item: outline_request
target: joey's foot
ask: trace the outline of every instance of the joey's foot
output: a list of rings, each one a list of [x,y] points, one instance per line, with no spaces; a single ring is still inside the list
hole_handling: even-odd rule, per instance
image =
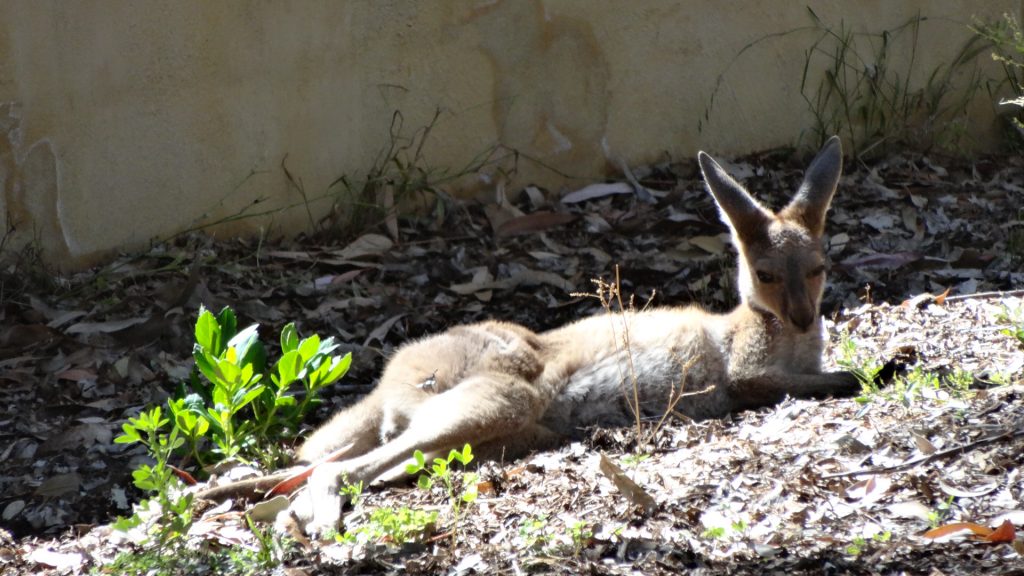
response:
[[[280,533],[286,533],[296,526],[310,536],[322,539],[328,534],[338,529],[341,516],[342,507],[347,499],[340,494],[341,477],[345,476],[346,470],[343,463],[325,463],[316,468],[310,476],[308,484],[296,493],[289,508],[279,513],[274,525]]]

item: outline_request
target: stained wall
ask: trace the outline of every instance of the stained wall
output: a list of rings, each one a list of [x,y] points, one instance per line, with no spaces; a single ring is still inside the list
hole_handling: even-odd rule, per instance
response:
[[[804,96],[821,83],[828,57],[825,30],[874,34],[923,16],[917,35],[894,35],[888,65],[905,71],[918,83],[952,59],[970,37],[971,18],[993,19],[1005,12],[1020,14],[1020,1],[951,0],[891,2],[880,0],[791,2],[527,0],[409,2],[337,0],[291,2],[178,0],[133,2],[35,0],[0,3],[0,212],[8,225],[7,248],[35,242],[48,262],[62,269],[77,268],[190,228],[228,220],[211,230],[217,234],[298,232],[326,213],[334,198],[330,184],[344,175],[356,181],[369,170],[391,139],[396,111],[401,113],[400,135],[411,136],[437,116],[419,162],[434,171],[454,173],[489,151],[494,162],[451,184],[465,193],[489,194],[499,183],[512,187],[531,182],[559,191],[615,172],[620,165],[690,157],[703,148],[725,156],[808,141],[814,118]],[[965,146],[978,150],[997,146],[993,107],[986,92],[972,102]],[[801,83],[808,58],[813,65],[802,96]],[[995,71],[984,52],[976,65]]]

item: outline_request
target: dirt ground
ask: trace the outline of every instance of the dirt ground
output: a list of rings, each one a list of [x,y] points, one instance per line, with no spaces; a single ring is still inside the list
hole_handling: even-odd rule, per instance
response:
[[[981,158],[971,162],[913,156],[848,167],[828,218],[829,287],[823,307],[832,337],[829,361],[900,362],[904,376],[896,385],[860,400],[788,401],[778,407],[695,424],[674,421],[639,431],[649,442],[639,445],[636,429],[595,430],[587,440],[520,461],[483,464],[481,496],[454,526],[443,494],[407,487],[372,490],[347,521],[354,523],[378,506],[404,506],[441,510],[437,531],[424,543],[402,546],[300,545],[278,571],[286,574],[405,573],[782,574],[1023,574],[1022,541],[977,541],[958,533],[933,540],[925,531],[954,522],[1024,527],[1024,347],[1004,331],[1024,304],[1024,165],[1019,158]],[[580,295],[619,266],[623,292],[660,306],[696,302],[721,311],[734,304],[732,255],[727,234],[692,162],[636,170],[639,183],[611,182],[582,187],[560,201],[561,192],[530,188],[491,203],[445,201],[429,218],[401,219],[397,242],[382,228],[347,240],[219,241],[203,236],[180,237],[89,272],[57,278],[38,273],[28,258],[11,258],[3,271],[0,356],[0,573],[85,573],[133,545],[106,525],[143,496],[131,486],[130,471],[146,457],[140,448],[111,443],[126,418],[175,391],[191,370],[191,330],[198,307],[233,306],[242,323],[259,322],[266,342],[289,320],[304,334],[334,335],[354,354],[353,368],[310,422],[311,426],[371,389],[386,357],[400,343],[463,322],[500,317],[541,331],[602,310],[595,299]],[[768,204],[778,208],[800,180],[804,162],[783,150],[742,159],[725,166]],[[256,546],[237,512],[200,519],[195,540],[210,545]],[[621,475],[637,483],[639,492],[622,491]]]

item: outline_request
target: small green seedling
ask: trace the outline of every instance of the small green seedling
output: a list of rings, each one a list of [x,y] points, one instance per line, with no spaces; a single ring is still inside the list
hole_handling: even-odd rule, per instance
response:
[[[434,533],[438,512],[413,509],[407,507],[393,508],[384,507],[373,510],[365,523],[358,525],[335,537],[338,542],[349,544],[359,544],[382,543],[400,545],[410,542],[421,542]]]
[[[1020,345],[1024,345],[1024,306],[1019,307],[1012,309],[1008,307],[1004,306],[1002,310],[996,317],[997,321],[1008,326],[1000,330],[1000,333],[1015,339]]]
[[[424,490],[430,490],[435,484],[439,483],[443,486],[451,506],[453,518],[452,541],[455,542],[463,505],[471,505],[478,498],[478,490],[477,486],[479,479],[477,473],[465,472],[458,476],[452,472],[451,465],[455,461],[465,467],[474,459],[470,444],[465,444],[461,451],[452,449],[446,458],[435,458],[428,471],[425,455],[419,449],[413,453],[414,462],[407,465],[406,470],[407,474],[419,474],[417,485]]]

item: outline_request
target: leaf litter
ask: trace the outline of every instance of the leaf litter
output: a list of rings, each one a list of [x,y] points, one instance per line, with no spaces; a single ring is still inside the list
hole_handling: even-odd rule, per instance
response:
[[[830,365],[842,358],[839,341],[849,338],[861,358],[947,376],[966,371],[972,378],[970,394],[954,395],[940,388],[873,396],[871,400],[787,401],[774,408],[696,424],[669,420],[652,434],[631,429],[595,430],[584,440],[519,461],[482,464],[479,500],[461,520],[456,543],[445,537],[402,546],[305,545],[304,554],[288,561],[290,573],[635,573],[759,574],[768,573],[1009,573],[1021,565],[1019,531],[1024,522],[1024,386],[1024,349],[1003,331],[1007,313],[1024,306],[1018,289],[1024,282],[1021,198],[1024,163],[1018,158],[984,158],[971,162],[898,155],[844,176],[829,218],[830,287],[823,306],[831,332]],[[541,331],[602,310],[595,299],[569,295],[590,289],[591,278],[609,279],[620,264],[623,293],[664,305],[697,302],[719,311],[734,305],[731,247],[692,162],[635,168],[624,181],[592,184],[563,196],[533,187],[493,204],[449,204],[443,218],[405,218],[339,244],[307,238],[267,242],[187,236],[99,268],[36,285],[5,270],[0,333],[0,573],[82,573],[117,554],[130,540],[105,526],[142,497],[130,482],[130,470],[146,457],[141,449],[109,442],[128,416],[172,393],[190,373],[191,324],[200,302],[213,309],[228,305],[269,333],[296,319],[301,331],[336,335],[355,356],[351,373],[330,392],[316,422],[370,391],[385,360],[400,343],[458,324],[500,317]],[[801,164],[769,152],[734,163],[752,192],[772,207],[782,204],[801,176]],[[192,538],[255,547],[240,514],[226,507],[205,512]],[[408,487],[369,490],[353,519],[378,506],[444,509],[444,498]],[[281,503],[255,509],[265,518]],[[956,532],[979,535],[985,542],[956,536]]]

